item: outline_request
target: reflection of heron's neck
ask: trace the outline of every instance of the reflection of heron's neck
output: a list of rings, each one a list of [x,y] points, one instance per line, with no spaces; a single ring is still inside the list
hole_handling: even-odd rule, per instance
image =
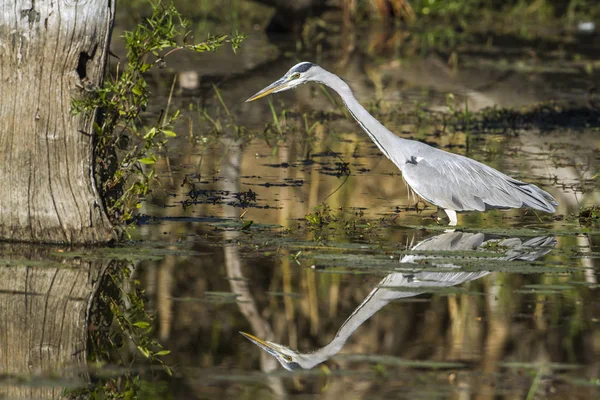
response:
[[[303,354],[302,357],[308,365],[303,368],[310,368],[325,361],[338,353],[342,348],[354,331],[378,311],[391,301],[400,297],[407,297],[415,295],[419,293],[399,292],[383,288],[380,286],[393,286],[401,284],[400,280],[406,280],[401,273],[395,273],[387,276],[373,289],[365,299],[346,320],[340,328],[331,342],[325,346],[311,353]]]
[[[357,101],[348,85],[339,77],[329,72],[325,71],[325,77],[321,82],[326,85],[338,93],[353,117],[383,153],[401,169],[407,157],[403,155],[401,156],[396,153],[402,151],[402,145],[400,142],[404,140],[396,136],[388,130],[376,119]]]

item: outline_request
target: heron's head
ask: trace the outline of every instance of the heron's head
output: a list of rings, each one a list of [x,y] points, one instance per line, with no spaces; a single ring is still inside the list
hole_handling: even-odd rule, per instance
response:
[[[272,93],[276,93],[291,89],[307,82],[316,80],[317,74],[322,70],[318,65],[308,62],[301,62],[292,67],[284,76],[263,89],[245,101],[248,102],[252,101],[268,95]]]
[[[315,362],[305,355],[303,355],[296,351],[282,345],[260,339],[253,335],[243,332],[239,332],[245,337],[253,343],[272,356],[276,358],[279,363],[286,369],[290,371],[304,369],[309,369],[320,362]]]

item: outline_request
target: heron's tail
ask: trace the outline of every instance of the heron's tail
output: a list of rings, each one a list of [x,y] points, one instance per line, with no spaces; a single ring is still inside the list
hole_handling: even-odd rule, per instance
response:
[[[523,206],[550,213],[554,213],[558,204],[557,200],[552,195],[545,191],[534,185],[511,179],[510,183],[520,192],[523,204]]]

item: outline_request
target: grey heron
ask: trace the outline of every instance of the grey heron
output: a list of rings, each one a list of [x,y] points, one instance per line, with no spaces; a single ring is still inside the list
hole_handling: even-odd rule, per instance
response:
[[[291,89],[308,82],[316,82],[324,84],[339,94],[350,113],[386,157],[392,161],[400,170],[405,181],[414,192],[426,201],[444,210],[448,216],[452,226],[457,224],[456,212],[469,211],[486,211],[492,209],[530,208],[550,213],[555,212],[558,204],[552,195],[533,184],[529,184],[510,177],[497,170],[470,158],[441,150],[420,142],[401,138],[392,133],[369,113],[356,99],[347,83],[336,75],[315,64],[308,62],[302,62],[292,67],[284,76],[246,100],[247,103],[267,95]]]
[[[443,256],[410,254],[404,256],[400,261],[400,266],[409,267],[424,259],[430,260],[435,270],[427,270],[413,273],[395,272],[385,276],[345,321],[338,330],[334,337],[327,345],[311,352],[303,353],[280,344],[264,340],[246,332],[240,332],[243,336],[275,358],[286,370],[310,369],[336,355],[342,348],[354,331],[378,311],[392,301],[403,298],[416,296],[433,288],[447,288],[487,276],[491,271],[462,271],[460,265],[450,263]],[[497,257],[485,257],[481,260],[527,261],[531,262],[549,253],[557,244],[556,238],[548,236],[532,238],[525,242],[518,238],[507,238],[501,239],[487,238],[483,233],[447,232],[424,240],[412,247],[411,251],[481,251],[482,255],[489,254],[488,244],[494,244],[505,251]],[[462,257],[468,263],[478,259],[476,256]]]

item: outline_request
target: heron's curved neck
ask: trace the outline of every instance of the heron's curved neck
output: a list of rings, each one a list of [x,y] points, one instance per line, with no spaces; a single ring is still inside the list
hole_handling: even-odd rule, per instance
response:
[[[325,70],[325,78],[320,81],[335,91],[339,94],[352,116],[369,136],[386,157],[391,160],[402,169],[405,160],[399,159],[399,154],[392,153],[392,148],[397,152],[402,152],[402,146],[398,147],[399,142],[404,140],[393,134],[367,111],[355,98],[350,87],[340,77]]]

